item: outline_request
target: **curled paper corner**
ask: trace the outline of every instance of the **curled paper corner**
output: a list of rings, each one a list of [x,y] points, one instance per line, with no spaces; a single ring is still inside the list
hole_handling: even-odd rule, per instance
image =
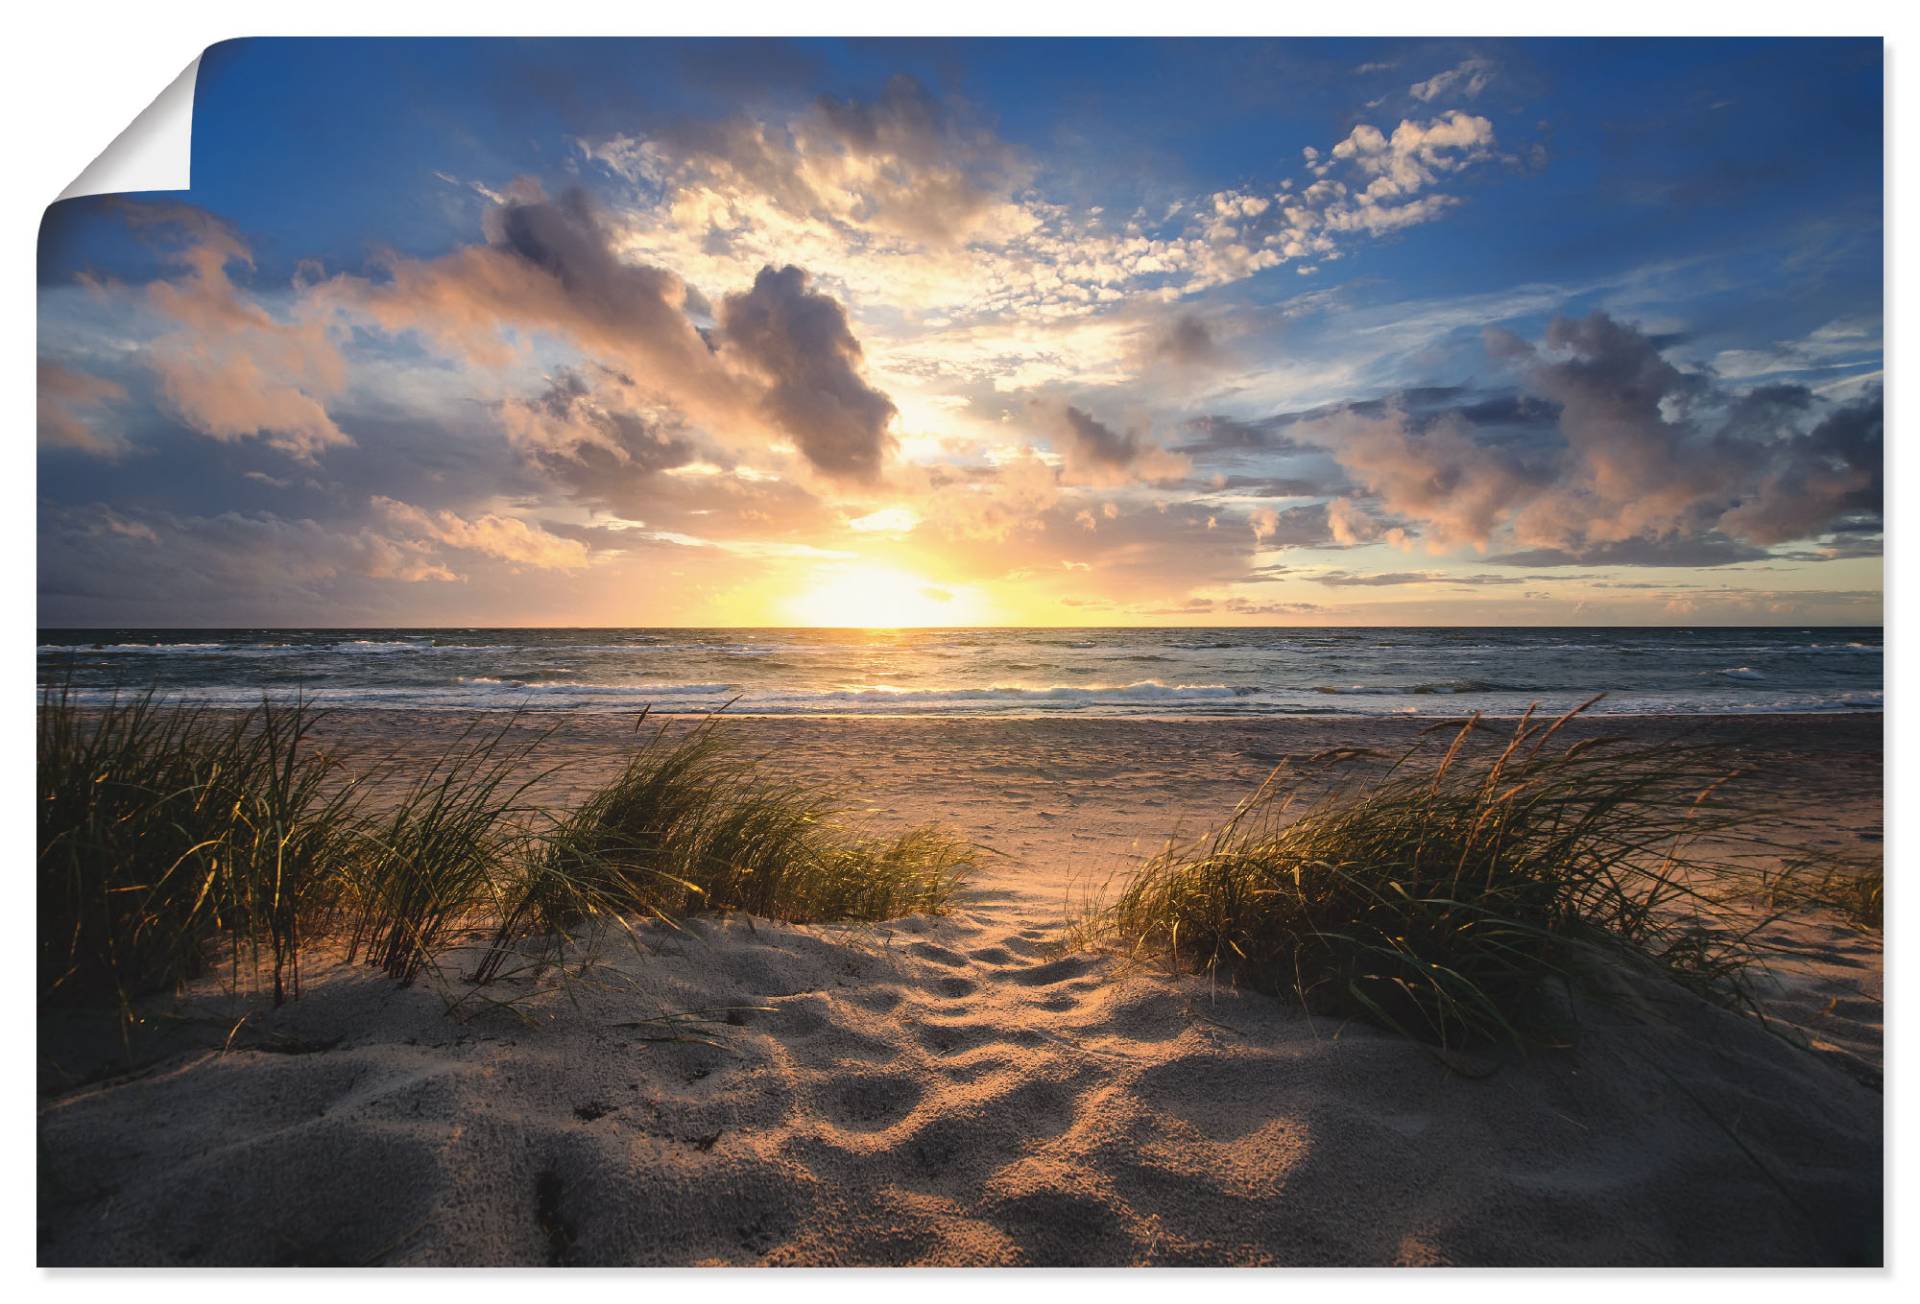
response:
[[[196,57],[58,197],[56,202],[83,196],[133,192],[186,190],[190,188],[192,117],[200,57]]]

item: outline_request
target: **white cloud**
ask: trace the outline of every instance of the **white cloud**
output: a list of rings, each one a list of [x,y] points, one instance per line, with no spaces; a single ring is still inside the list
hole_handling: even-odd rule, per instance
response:
[[[1455,95],[1463,99],[1476,99],[1490,82],[1495,70],[1491,61],[1482,57],[1471,57],[1454,67],[1409,87],[1409,94],[1424,103],[1430,103],[1444,96]]]

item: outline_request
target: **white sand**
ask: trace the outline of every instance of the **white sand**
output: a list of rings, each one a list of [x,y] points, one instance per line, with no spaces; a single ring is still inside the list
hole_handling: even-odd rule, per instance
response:
[[[1575,1050],[1442,1063],[1427,1049],[1365,1027],[1308,1018],[1287,1002],[1144,973],[1056,948],[1065,865],[1096,875],[1191,807],[1138,777],[1067,803],[1045,759],[1003,750],[955,760],[975,767],[957,792],[952,773],[913,779],[974,816],[965,822],[1008,852],[959,915],[857,929],[785,927],[741,918],[643,930],[644,950],[614,948],[600,973],[563,991],[510,982],[487,991],[522,998],[516,1013],[484,1007],[463,983],[403,990],[366,971],[321,967],[301,1000],[277,1012],[210,987],[190,994],[140,1044],[141,1070],[72,1086],[102,1065],[64,1025],[42,1026],[47,1063],[40,1119],[42,1263],[772,1264],[1756,1264],[1878,1261],[1881,1213],[1878,940],[1821,918],[1779,927],[1801,954],[1782,965],[1772,1007],[1809,1049],[1661,986],[1642,986],[1640,1008],[1582,1003]],[[883,815],[940,814],[907,793],[874,791]],[[710,1022],[646,1022],[694,1011]]]

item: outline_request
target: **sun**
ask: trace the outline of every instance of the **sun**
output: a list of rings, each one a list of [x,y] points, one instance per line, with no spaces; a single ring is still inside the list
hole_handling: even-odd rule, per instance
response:
[[[896,568],[872,565],[826,567],[815,572],[815,583],[783,604],[794,624],[818,627],[893,628],[960,625],[978,623],[978,599],[970,590],[938,585]]]

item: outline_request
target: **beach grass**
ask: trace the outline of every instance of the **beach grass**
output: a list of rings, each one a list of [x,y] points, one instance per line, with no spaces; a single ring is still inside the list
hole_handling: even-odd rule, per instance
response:
[[[1882,931],[1884,915],[1884,866],[1878,858],[1868,863],[1821,858],[1797,857],[1760,876],[1757,895],[1770,910],[1817,908],[1835,911],[1856,928],[1872,931]]]
[[[497,906],[499,893],[513,861],[527,854],[523,800],[527,789],[544,777],[533,756],[545,734],[520,742],[510,741],[516,720],[511,716],[490,730],[471,723],[405,782],[398,800],[358,824],[351,852],[337,862],[352,915],[347,959],[364,958],[404,985],[413,982],[439,951],[479,928]]]
[[[317,713],[300,700],[221,714],[163,703],[148,692],[82,710],[61,685],[44,693],[38,725],[38,905],[40,989],[53,1000],[112,998],[120,1002],[200,976],[215,959],[218,941],[232,967],[266,965],[277,1001],[296,988],[304,925],[336,904],[338,865],[348,858],[360,795],[354,784],[337,780],[330,760],[307,743]]]
[[[658,726],[643,738],[618,776],[556,819],[523,860],[493,950],[477,972],[483,978],[499,970],[506,948],[525,936],[567,938],[587,922],[642,914],[670,920],[698,911],[736,911],[796,923],[878,920],[916,913],[940,913],[949,906],[975,862],[971,843],[931,824],[885,835],[851,825],[837,794],[783,780],[767,761],[734,748],[714,716],[677,737]]]
[[[127,1015],[135,998],[199,978],[218,962],[271,985],[276,1003],[298,993],[301,958],[316,941],[340,942],[347,956],[410,984],[446,950],[477,942],[484,948],[473,981],[496,978],[513,947],[544,938],[549,958],[583,933],[639,915],[667,919],[705,910],[735,910],[793,922],[872,920],[947,909],[974,861],[972,845],[933,825],[881,835],[848,822],[839,795],[782,781],[768,764],[732,749],[716,715],[675,736],[664,725],[645,733],[621,774],[575,807],[553,811],[528,802],[547,732],[516,740],[518,716],[491,727],[471,725],[425,762],[376,761],[354,774],[310,742],[321,713],[299,699],[236,711],[162,700],[151,692],[81,705],[64,685],[42,693],[38,753],[39,941],[42,999],[78,1003],[111,1000]]]
[[[1171,845],[1126,880],[1096,919],[1099,935],[1137,955],[1300,999],[1310,1009],[1355,1016],[1445,1047],[1500,1039],[1532,1044],[1560,1037],[1550,990],[1607,961],[1647,967],[1711,999],[1738,1001],[1750,936],[1718,903],[1715,886],[1744,867],[1699,850],[1704,842],[1738,837],[1750,814],[1729,793],[1721,760],[1704,749],[1591,737],[1569,742],[1564,727],[1584,706],[1552,723],[1525,718],[1503,739],[1479,718],[1438,727],[1379,774],[1342,782],[1338,772],[1368,757],[1345,753],[1323,766],[1282,767],[1217,830],[1194,842]]]

